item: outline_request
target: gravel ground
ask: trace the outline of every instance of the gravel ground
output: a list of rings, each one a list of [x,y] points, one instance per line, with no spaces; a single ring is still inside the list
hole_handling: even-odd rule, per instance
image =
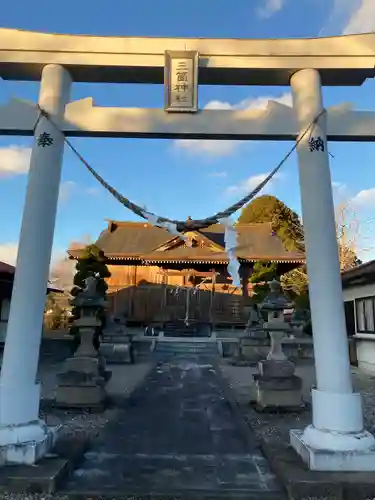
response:
[[[71,436],[77,433],[84,433],[90,437],[95,437],[106,424],[116,418],[118,410],[115,408],[110,408],[101,413],[81,412],[48,408],[40,410],[41,416],[49,426],[62,425],[61,434],[65,436]],[[111,365],[107,368],[112,371],[112,377],[106,387],[108,395],[114,397],[125,396],[131,393],[138,384],[140,384],[152,366],[150,363],[141,363],[132,365]],[[56,385],[56,376],[62,369],[62,363],[49,364],[45,363],[40,368],[38,377],[42,384],[42,397],[50,399],[54,396]]]
[[[110,408],[101,413],[80,412],[47,408],[39,413],[49,426],[62,425],[61,434],[65,436],[72,436],[84,433],[90,438],[96,437],[107,423],[115,419],[118,411],[116,408]],[[112,371],[112,377],[106,387],[108,395],[117,397],[126,395],[132,392],[136,386],[140,384],[152,366],[150,363],[141,363],[133,365],[111,365],[107,368]],[[38,377],[42,384],[42,397],[47,398],[53,398],[56,385],[56,376],[63,368],[62,363],[43,362],[40,367]],[[31,495],[17,494],[10,493],[4,495],[0,494],[0,500],[65,500],[68,498],[64,495],[39,495],[35,494]]]
[[[258,439],[267,437],[269,439],[289,442],[289,430],[303,428],[311,423],[311,411],[305,411],[299,414],[295,413],[280,413],[276,414],[264,413],[257,413],[249,404],[249,396],[251,389],[251,375],[257,371],[254,367],[237,367],[223,364],[222,369],[224,376],[234,390],[239,404],[244,413],[246,419],[254,431]],[[364,373],[357,369],[353,369],[353,379],[355,390],[361,392],[363,399],[365,427],[371,432],[375,432],[375,377]],[[296,374],[302,378],[303,382],[303,393],[305,401],[311,401],[310,392],[311,387],[315,384],[315,376],[313,364],[304,364],[296,367]]]
[[[256,367],[240,367],[223,364],[222,368],[224,376],[235,391],[239,403],[245,414],[246,418],[258,437],[272,437],[272,439],[289,441],[289,428],[303,428],[311,422],[311,412],[307,411],[300,413],[276,414],[258,413],[248,405],[252,374],[256,372]],[[99,432],[110,421],[116,418],[117,410],[113,408],[101,413],[94,413],[86,412],[78,414],[74,412],[61,410],[48,410],[41,412],[48,425],[63,424],[62,433],[66,435],[83,432],[93,436]],[[125,395],[131,392],[143,379],[151,367],[150,363],[142,363],[133,365],[110,365],[113,375],[107,386],[107,393],[114,396]],[[361,393],[363,398],[365,426],[370,432],[375,432],[375,376],[370,376],[357,369],[353,369],[353,378],[355,389]],[[53,397],[56,384],[56,375],[62,368],[61,363],[53,364],[48,363],[41,366],[39,377],[42,383],[42,391],[43,397],[49,398]],[[303,393],[305,401],[310,401],[310,389],[315,383],[315,376],[313,364],[302,364],[297,366],[295,373],[303,379]]]

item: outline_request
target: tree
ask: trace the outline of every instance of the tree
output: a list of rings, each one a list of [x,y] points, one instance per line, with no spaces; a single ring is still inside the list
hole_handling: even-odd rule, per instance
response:
[[[66,255],[62,254],[58,255],[55,255],[51,263],[49,278],[49,285],[54,288],[60,289],[63,293],[59,293],[56,297],[58,298],[54,302],[58,305],[62,312],[61,317],[62,318],[61,325],[62,327],[67,325],[71,307],[69,302],[70,294],[73,284],[75,265],[75,261]],[[86,247],[91,241],[90,236],[85,235],[81,238],[81,242],[77,241],[70,242],[69,247],[71,249],[81,249]],[[51,310],[49,298],[53,297],[55,294],[51,293],[47,296],[46,309]],[[48,316],[48,321],[52,321],[51,312]],[[56,311],[56,316],[58,315]]]
[[[280,239],[287,250],[304,250],[303,239],[303,227],[297,215],[282,202],[273,196],[266,195],[256,198],[244,208],[237,223],[253,223],[270,222],[275,233]],[[359,224],[353,205],[346,201],[338,204],[336,211],[336,229],[340,264],[341,272],[357,266],[362,262],[357,256],[358,250],[358,241],[360,237]],[[306,266],[301,266],[290,271],[281,276],[281,283],[283,288],[294,301],[296,312],[302,317],[308,318],[309,311],[308,279]],[[276,266],[268,262],[257,262],[254,267],[254,271],[249,281],[254,282],[255,301],[262,301],[269,287],[264,283],[276,277]],[[308,319],[305,325],[311,334],[311,323]]]
[[[82,249],[76,265],[76,273],[73,280],[74,286],[71,291],[71,296],[76,297],[85,287],[85,280],[89,277],[94,275],[97,279],[97,292],[105,299],[108,286],[105,280],[111,276],[107,266],[107,259],[103,251],[94,244],[91,244]],[[104,309],[98,312],[98,317],[101,321],[101,326],[96,329],[94,339],[95,347],[99,348],[99,339],[105,326],[105,313]],[[78,319],[79,315],[77,308],[72,309],[73,319]],[[77,335],[77,329],[73,326],[70,331],[70,334]]]
[[[256,198],[243,208],[238,220],[238,224],[259,223],[271,223],[272,229],[280,239],[287,250],[294,250],[298,249],[303,250],[303,229],[301,223],[297,214],[288,207],[280,200],[274,196],[268,195],[263,195]]]
[[[353,205],[348,200],[340,202],[336,208],[336,234],[338,247],[340,266],[341,272],[351,269],[363,263],[358,257],[360,233],[360,225]],[[293,292],[297,295],[308,291],[308,279],[306,266],[294,269],[282,277],[282,283],[284,288]]]
[[[360,225],[353,204],[348,201],[341,201],[336,210],[336,229],[339,253],[340,265],[341,271],[346,271],[361,264],[362,262],[357,256],[360,234]]]
[[[82,249],[76,265],[76,273],[73,280],[74,285],[80,289],[76,292],[71,291],[73,296],[77,295],[77,293],[85,288],[85,279],[90,276],[94,276],[98,278],[97,289],[98,293],[105,297],[108,286],[105,281],[111,274],[108,269],[107,264],[107,259],[103,251],[94,244],[91,244]]]
[[[71,289],[73,283],[74,269],[74,261],[70,259],[66,256],[54,261],[51,270],[49,279],[51,284],[55,287],[67,292]]]
[[[69,292],[72,288],[74,272],[75,262],[71,259],[65,254],[61,255],[61,254],[54,258],[51,264],[50,273],[50,281],[55,287],[60,289],[65,292]],[[91,243],[91,239],[89,235],[84,235],[81,239],[81,241],[76,241],[70,242],[69,247],[71,249],[79,249],[84,248]]]
[[[65,320],[65,313],[63,308],[59,304],[54,293],[48,293],[46,300],[43,323],[44,327],[48,330],[55,330],[63,327]]]
[[[238,220],[238,224],[253,223],[271,223],[272,230],[282,242],[287,251],[298,250],[303,251],[303,230],[298,215],[288,207],[280,200],[274,196],[268,195],[264,195],[256,198],[243,209]],[[267,282],[277,277],[277,264],[265,261],[260,261],[255,264],[250,280],[254,285],[253,289],[254,293],[254,300],[258,302],[262,301],[268,291],[268,287]]]
[[[257,261],[254,265],[252,274],[250,278],[250,282],[253,283],[253,290],[254,294],[253,299],[257,304],[263,301],[269,290],[268,284],[267,283],[273,279],[277,278],[277,264],[272,262]]]

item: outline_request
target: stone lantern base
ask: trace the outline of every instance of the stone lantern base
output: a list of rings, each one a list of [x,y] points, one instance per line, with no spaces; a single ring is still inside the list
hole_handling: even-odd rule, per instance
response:
[[[258,363],[259,374],[254,375],[254,385],[253,402],[255,402],[257,409],[261,411],[266,410],[298,410],[304,407],[304,403],[302,397],[302,380],[298,377],[294,375],[295,368],[293,363],[287,360],[265,360]]]
[[[107,403],[107,394],[105,389],[106,379],[101,360],[93,346],[92,341],[94,329],[85,327],[87,328],[81,328],[81,344],[73,357],[66,360],[64,367],[64,371],[58,375],[58,384],[56,394],[55,403],[57,407],[73,408],[100,409]]]
[[[84,408],[89,409],[103,407],[107,400],[107,394],[105,388],[105,379],[100,376],[100,362],[98,358],[82,357],[74,357],[66,360],[64,372],[58,375],[58,386],[57,386],[55,403],[57,407]]]

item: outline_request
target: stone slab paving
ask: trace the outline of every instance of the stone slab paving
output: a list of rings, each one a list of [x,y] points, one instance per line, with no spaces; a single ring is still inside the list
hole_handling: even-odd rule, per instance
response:
[[[87,454],[80,468],[76,470],[64,489],[64,493],[90,498],[100,497],[115,498],[237,498],[282,500],[284,496],[257,445],[251,430],[246,427],[228,397],[228,389],[215,365],[198,359],[192,360],[177,359],[161,363],[150,372],[144,381],[123,404],[116,421],[110,423]]]

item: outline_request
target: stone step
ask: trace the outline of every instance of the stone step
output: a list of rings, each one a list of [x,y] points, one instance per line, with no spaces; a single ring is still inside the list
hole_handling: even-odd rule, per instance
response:
[[[202,343],[192,344],[182,343],[178,342],[174,343],[160,342],[156,342],[155,352],[207,352],[218,353],[218,348],[217,343],[203,344]]]
[[[61,493],[78,498],[85,498],[98,493],[105,494],[107,498],[116,498],[120,491],[122,498],[169,498],[178,498],[185,499],[197,498],[210,500],[214,499],[237,500],[284,500],[284,496],[280,488],[269,472],[266,461],[257,451],[247,454],[221,455],[219,464],[216,455],[190,455],[174,453],[170,455],[157,455],[150,453],[144,456],[120,453],[109,453],[104,450],[87,452],[85,463],[75,471]]]
[[[168,340],[162,340],[158,339],[157,342],[158,345],[173,346],[206,346],[204,347],[211,346],[215,346],[217,342],[215,341],[206,341],[198,340],[200,341],[190,340],[172,340],[174,339]]]
[[[217,350],[217,343],[208,344],[195,344],[175,343],[171,343],[157,342],[156,345],[156,349],[169,350],[182,350],[182,351],[190,349],[195,350]]]
[[[219,351],[217,342],[183,342],[179,341],[173,342],[157,341],[153,355],[157,359],[171,359],[175,358],[182,359],[193,359],[198,356],[212,359],[218,357]]]

